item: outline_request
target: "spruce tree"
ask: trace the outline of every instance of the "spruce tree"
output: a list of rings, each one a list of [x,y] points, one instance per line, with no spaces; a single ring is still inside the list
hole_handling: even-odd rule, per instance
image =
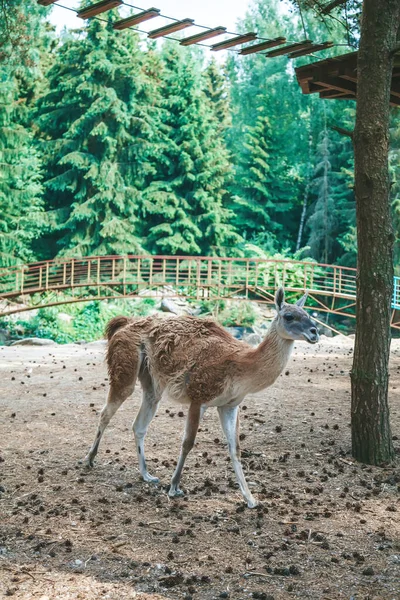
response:
[[[187,50],[183,50],[175,45],[166,44],[163,53],[164,68],[162,74],[163,111],[162,116],[168,139],[161,158],[157,181],[153,181],[146,191],[146,200],[144,204],[144,214],[148,222],[146,239],[149,248],[154,252],[169,254],[206,254],[231,252],[232,246],[239,238],[230,224],[231,213],[225,206],[226,191],[225,186],[229,165],[227,150],[218,132],[218,123],[204,90],[199,64]]]
[[[281,155],[268,114],[267,108],[263,102],[257,109],[258,114],[254,127],[247,127],[239,163],[236,174],[236,192],[235,203],[236,223],[240,231],[245,232],[246,238],[259,243],[267,248],[272,248],[278,235],[282,244],[285,240],[286,235],[282,222],[286,220],[286,226],[289,219],[288,215],[293,201],[293,190],[285,160]]]
[[[25,124],[27,119],[25,99],[21,95],[17,80],[9,67],[4,66],[0,68],[0,264],[4,266],[24,262],[28,262],[34,260],[33,244],[40,232],[43,221],[41,194],[41,175],[39,158],[34,143],[32,134]]]
[[[157,149],[157,117],[153,109],[153,86],[145,69],[143,55],[139,48],[137,34],[131,31],[115,32],[112,28],[112,14],[106,24],[97,20],[90,20],[83,37],[71,36],[59,50],[55,64],[49,73],[49,91],[39,102],[37,121],[43,141],[47,171],[45,186],[49,220],[51,224],[49,241],[55,242],[54,253],[79,256],[102,254],[136,253],[142,251],[139,222],[141,194],[152,171]]]
[[[223,136],[225,138],[228,128],[231,124],[231,116],[229,102],[229,93],[227,79],[224,73],[221,69],[214,57],[208,65],[204,73],[204,90],[207,97],[209,99],[211,108],[213,112],[218,130]]]

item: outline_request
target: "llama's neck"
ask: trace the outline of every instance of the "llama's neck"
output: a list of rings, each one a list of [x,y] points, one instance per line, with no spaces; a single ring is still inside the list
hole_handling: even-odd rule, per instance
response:
[[[284,339],[278,335],[275,321],[272,321],[270,328],[265,338],[255,351],[252,373],[253,381],[251,385],[255,392],[265,388],[273,384],[285,367],[290,357],[294,344],[293,340]]]

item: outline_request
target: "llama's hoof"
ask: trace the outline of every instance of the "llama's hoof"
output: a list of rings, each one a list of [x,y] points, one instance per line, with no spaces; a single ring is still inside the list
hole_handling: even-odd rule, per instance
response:
[[[146,474],[142,476],[144,481],[155,485],[159,483],[159,481],[160,481],[158,477],[155,477],[147,473]]]
[[[259,503],[258,504],[257,500],[252,497],[247,501],[247,506],[250,508],[255,508],[257,507]]]
[[[89,457],[90,456],[86,456],[84,459],[79,461],[78,464],[83,467],[89,468],[89,469],[93,468],[94,464],[94,459]]]
[[[180,489],[179,488],[175,489],[171,488],[168,493],[169,497],[174,498],[182,497],[185,495],[183,491]]]

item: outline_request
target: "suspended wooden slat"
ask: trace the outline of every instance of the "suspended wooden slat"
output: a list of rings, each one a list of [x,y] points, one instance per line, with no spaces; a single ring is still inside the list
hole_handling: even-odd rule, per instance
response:
[[[269,52],[264,56],[270,57],[274,57],[282,55],[288,54],[296,50],[300,50],[304,48],[308,48],[313,44],[312,40],[303,40],[303,41],[296,43],[291,44],[275,50]]]
[[[160,9],[154,8],[150,8],[150,9],[143,11],[131,16],[118,21],[113,24],[113,29],[118,30],[122,30],[159,16],[160,12]]]
[[[285,37],[277,37],[279,38],[272,39],[268,41],[262,42],[242,49],[239,54],[243,55],[247,55],[256,53],[260,51],[265,50],[272,47],[283,44],[287,41]]]
[[[221,35],[226,32],[226,27],[216,27],[216,28],[188,37],[180,41],[180,44],[184,46],[189,46],[208,39]]]
[[[77,16],[83,19],[87,19],[107,11],[123,4],[123,0],[103,0],[99,2],[89,6],[83,9],[78,11]]]
[[[227,40],[214,45],[211,48],[212,51],[218,51],[230,48],[246,42],[251,41],[257,38],[257,34],[252,32],[234,37]]]
[[[185,20],[178,21],[170,25],[165,26],[149,32],[148,35],[149,38],[154,39],[176,32],[191,26],[195,23],[193,19],[183,19]]]
[[[305,48],[301,50],[296,51],[289,54],[289,58],[292,59],[296,58],[315,52],[329,48],[333,46],[335,44],[331,41],[329,41],[319,44],[312,44],[309,48]]]
[[[44,6],[48,6],[55,3],[58,0],[37,0],[37,3],[40,5]]]

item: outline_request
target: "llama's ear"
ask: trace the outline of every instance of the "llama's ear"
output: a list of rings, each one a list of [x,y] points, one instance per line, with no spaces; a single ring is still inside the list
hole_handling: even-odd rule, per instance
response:
[[[301,308],[305,305],[308,295],[308,291],[306,291],[306,292],[295,304]]]
[[[285,299],[285,295],[283,287],[279,287],[275,295],[275,302],[276,308],[278,312],[283,308],[283,306]]]

